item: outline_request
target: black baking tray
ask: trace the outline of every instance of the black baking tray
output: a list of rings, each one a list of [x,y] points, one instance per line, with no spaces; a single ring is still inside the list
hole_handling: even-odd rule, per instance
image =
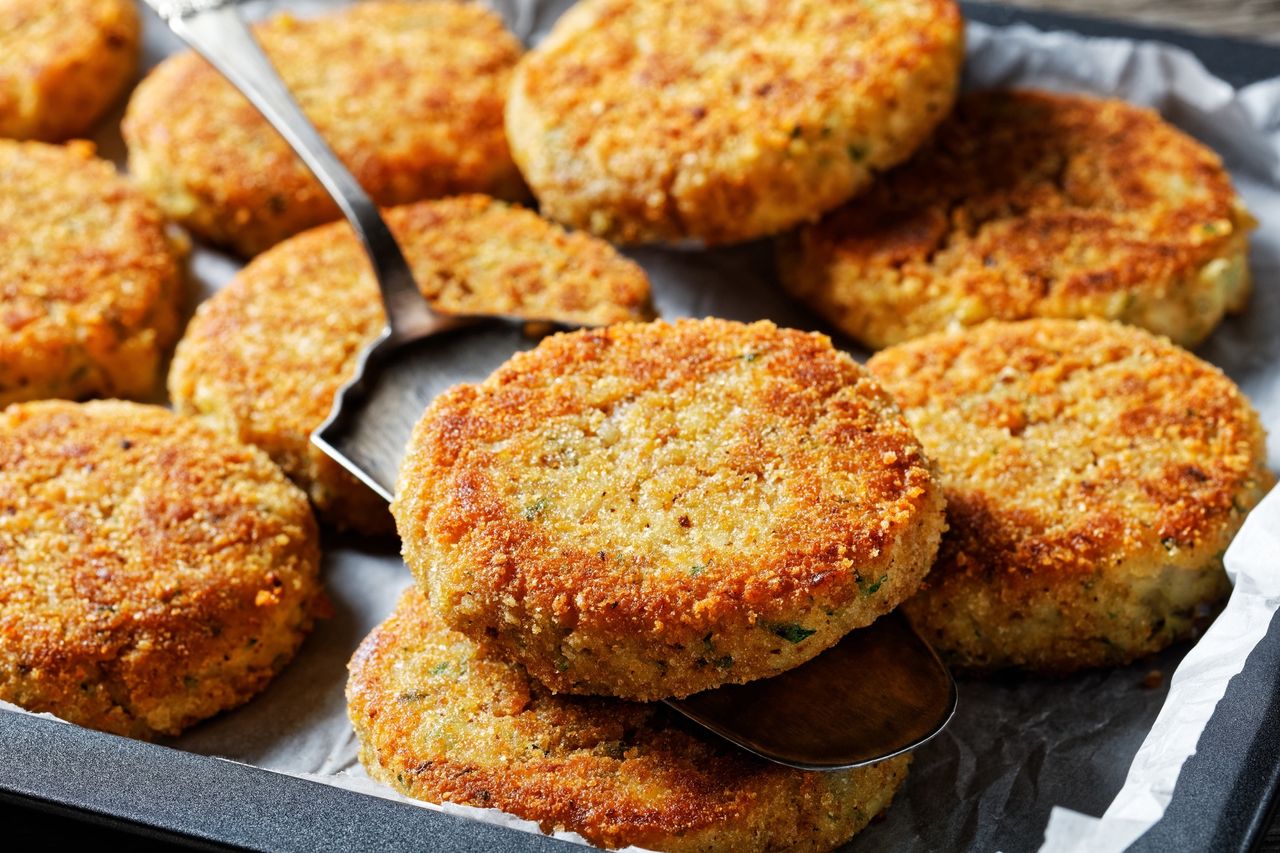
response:
[[[59,849],[76,844],[118,841],[144,851],[179,844],[199,849],[391,851],[407,850],[540,851],[582,849],[565,843],[251,767],[101,733],[47,719],[0,711],[0,846],[15,849]],[[1199,742],[1196,754],[1184,765],[1166,816],[1132,846],[1133,851],[1205,850],[1244,851],[1255,849],[1267,831],[1280,787],[1280,624],[1277,620],[1229,686]],[[1280,47],[1124,24],[1104,19],[1040,12],[982,3],[962,3],[968,19],[998,25],[1026,23],[1043,30],[1069,30],[1088,35],[1162,41],[1188,48],[1216,75],[1236,86],[1280,75]]]

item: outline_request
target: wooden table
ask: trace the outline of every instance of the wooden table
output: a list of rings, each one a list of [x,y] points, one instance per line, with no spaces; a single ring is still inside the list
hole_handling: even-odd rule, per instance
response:
[[[996,0],[1009,5],[1112,18],[1174,29],[1182,29],[1200,34],[1221,34],[1280,44],[1280,0]]]

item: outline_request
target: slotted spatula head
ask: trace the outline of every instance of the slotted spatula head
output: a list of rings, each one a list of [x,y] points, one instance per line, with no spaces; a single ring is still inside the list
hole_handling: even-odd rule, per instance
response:
[[[478,321],[408,343],[381,342],[366,352],[355,377],[339,391],[328,419],[312,434],[312,442],[389,502],[394,496],[397,473],[413,429],[429,402],[444,389],[460,382],[474,382],[483,379],[515,352],[532,347],[538,339],[514,322]]]

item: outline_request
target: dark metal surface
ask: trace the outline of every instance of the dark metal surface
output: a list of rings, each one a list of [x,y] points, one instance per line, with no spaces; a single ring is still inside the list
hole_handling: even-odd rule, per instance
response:
[[[1134,853],[1168,853],[1172,851],[1249,851],[1259,846],[1270,824],[1280,790],[1280,620],[1273,620],[1265,639],[1252,651],[1242,672],[1234,678],[1198,744],[1196,753],[1184,766],[1165,817],[1131,847]]]
[[[845,636],[839,643],[803,665],[769,678],[721,687],[666,704],[742,748],[773,761],[804,769],[830,770],[864,766],[918,747],[942,731],[955,713],[958,695],[955,682],[932,648],[910,626],[905,617],[895,612]]]
[[[494,321],[445,332],[418,341],[380,346],[366,352],[367,360],[335,400],[329,419],[312,435],[313,443],[389,501],[394,492],[397,474],[414,426],[431,400],[446,389],[460,382],[479,382],[516,352],[532,347],[538,340],[511,322]]]
[[[47,719],[0,711],[0,801],[25,801],[40,809],[56,808],[91,819],[106,820],[115,831],[139,830],[151,838],[206,847],[211,845],[265,851],[407,851],[446,850],[491,853],[510,850],[551,851],[581,849],[552,839],[505,829],[335,787],[85,729]],[[7,849],[11,839],[0,835],[0,848]]]
[[[576,849],[550,839],[520,833],[295,778],[22,715],[0,712],[0,803],[23,803],[40,811],[54,810],[110,825],[114,831],[137,831],[154,839],[257,850],[448,850],[471,851]],[[1275,624],[1232,683],[1207,728],[1195,756],[1185,765],[1166,817],[1134,845],[1135,851],[1208,850],[1250,850],[1265,831],[1280,782],[1280,627]],[[1025,22],[1040,28],[1170,42],[1193,50],[1213,73],[1236,85],[1280,74],[1280,49],[1064,15],[1032,12],[980,3],[964,3],[968,18],[998,25]]]

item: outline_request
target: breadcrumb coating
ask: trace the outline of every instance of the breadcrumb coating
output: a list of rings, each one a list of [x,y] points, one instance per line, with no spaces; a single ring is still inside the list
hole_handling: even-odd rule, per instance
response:
[[[518,666],[487,655],[461,634],[450,631],[432,611],[420,589],[410,589],[389,618],[366,638],[351,662],[347,692],[350,716],[361,744],[361,760],[370,775],[409,796],[431,801],[497,808],[538,823],[543,831],[570,830],[603,847],[637,846],[664,851],[825,851],[840,845],[883,811],[906,776],[908,755],[854,770],[825,773],[792,770],[748,755],[680,721],[664,707],[609,699],[553,696]]]
[[[289,661],[309,629],[319,601],[317,529],[305,499],[262,454],[161,408],[117,401],[77,403],[48,401],[10,406],[0,413],[0,698],[36,712],[50,712],[78,724],[140,739],[176,734],[196,721],[246,701]]]
[[[867,366],[895,397],[936,465],[947,497],[948,530],[924,591],[903,606],[915,625],[951,662],[973,670],[1009,667],[1058,672],[1128,662],[1189,636],[1229,588],[1221,556],[1249,512],[1275,480],[1266,467],[1264,430],[1245,396],[1218,369],[1148,332],[1106,321],[1039,320],[986,324],[961,332],[932,336],[882,351]]]
[[[511,73],[522,49],[494,12],[472,3],[369,0],[311,20],[282,14],[255,28],[255,34],[312,123],[375,201],[388,206],[469,191],[517,198],[525,192],[505,142],[503,114]],[[301,230],[341,218],[337,207],[285,142],[229,83],[198,56],[186,52],[165,60],[140,84],[130,103],[122,128],[129,147],[129,167],[136,180],[172,217],[208,239],[250,256]]]
[[[201,305],[179,346],[169,376],[170,395],[177,411],[201,416],[228,433],[265,450],[311,498],[322,519],[366,533],[390,533],[393,524],[384,501],[311,444],[308,436],[328,415],[335,392],[354,372],[359,352],[376,338],[385,320],[367,258],[348,225],[338,222],[291,238],[255,259],[225,288]],[[384,212],[424,293],[438,310],[454,313],[488,312],[587,324],[602,324],[651,317],[649,284],[642,270],[603,242],[584,234],[571,234],[532,213],[479,195],[391,208]]]
[[[58,142],[87,133],[121,94],[136,72],[140,47],[140,20],[132,0],[0,0],[0,137]]]
[[[110,162],[95,158],[93,145],[82,141],[63,146],[0,140],[0,408],[12,402],[52,397],[77,398],[92,396],[144,397],[155,391],[161,363],[178,334],[183,293],[182,261],[186,245],[171,233],[157,208],[119,176]]]
[[[1254,224],[1215,153],[1163,121],[1157,113],[1118,101],[1031,91],[994,91],[965,95],[953,115],[911,161],[886,175],[866,196],[780,242],[779,263],[783,285],[842,330],[874,348],[996,319],[1101,317],[1141,326],[1190,347],[1204,339],[1227,312],[1243,309],[1250,289],[1247,236]]]
[[[513,82],[505,120],[515,159],[547,216],[619,242],[695,239],[710,244],[735,242],[778,232],[815,217],[859,193],[878,172],[907,159],[952,107],[963,57],[963,23],[954,0],[782,0],[765,4],[748,0],[647,0],[582,0],[559,20],[548,38],[521,61]]]
[[[942,499],[919,445],[890,398],[868,374],[822,335],[718,320],[623,325],[551,336],[530,352],[516,355],[480,385],[460,385],[436,398],[414,430],[393,507],[406,561],[450,626],[510,657],[555,691],[651,700],[772,675],[804,662],[914,594],[933,560],[943,522]]]

